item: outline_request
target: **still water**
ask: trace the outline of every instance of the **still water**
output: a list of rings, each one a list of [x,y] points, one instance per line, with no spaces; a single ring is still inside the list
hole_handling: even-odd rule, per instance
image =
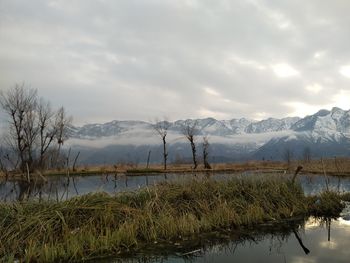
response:
[[[111,194],[126,191],[132,191],[147,186],[151,186],[157,183],[165,181],[184,181],[194,179],[192,178],[200,179],[208,176],[215,180],[226,180],[233,177],[253,177],[266,176],[266,174],[260,173],[245,172],[245,173],[189,174],[176,173],[163,175],[148,175],[128,176],[124,174],[114,175],[116,174],[80,176],[76,176],[68,178],[65,176],[56,176],[46,177],[46,180],[40,179],[34,180],[29,183],[25,180],[15,179],[0,179],[0,201],[10,202],[16,200],[34,199],[49,200],[54,200],[59,201],[68,199],[75,196],[95,192],[106,192]],[[306,194],[315,194],[325,189],[327,180],[328,187],[337,191],[344,192],[350,191],[350,178],[326,177],[322,175],[309,175],[305,174],[297,177],[301,184]],[[274,176],[291,176],[285,175],[277,174]]]
[[[319,263],[344,262],[350,262],[350,222],[341,217],[335,220],[323,220],[312,218],[302,221],[287,222],[282,225],[266,226],[262,226],[255,230],[247,230],[235,233],[226,234],[226,239],[217,239],[209,237],[194,241],[195,245],[185,245],[175,249],[167,255],[161,252],[156,252],[120,259],[112,259],[101,261],[101,263],[124,262],[132,263],[141,262],[165,262],[163,263],[210,262],[240,262],[303,263],[315,262]]]
[[[204,234],[180,243],[157,244],[138,255],[131,255],[121,258],[113,258],[101,261],[99,263],[126,262],[163,262],[170,263],[193,262],[284,262],[292,263],[315,262],[350,262],[350,204],[347,205],[340,218],[323,220],[312,218],[286,221],[281,224],[265,224],[250,230],[245,229],[216,233]],[[226,180],[235,176],[246,177],[253,176],[258,177],[267,175],[247,172],[242,174],[235,174],[221,173],[213,175],[199,174],[179,174],[130,176],[124,175],[100,175],[65,177],[48,177],[44,180],[35,180],[29,183],[24,180],[18,180],[9,179],[0,181],[0,200],[7,202],[30,199],[59,201],[68,199],[78,195],[102,191],[112,193],[135,190],[146,186],[150,186],[163,181],[181,181],[204,178],[209,176],[215,180]],[[326,177],[322,175],[313,175],[301,174],[298,178],[306,194],[314,194],[326,189],[326,184],[331,189],[341,192],[350,191],[350,178]],[[276,176],[291,176],[287,175],[276,174]]]

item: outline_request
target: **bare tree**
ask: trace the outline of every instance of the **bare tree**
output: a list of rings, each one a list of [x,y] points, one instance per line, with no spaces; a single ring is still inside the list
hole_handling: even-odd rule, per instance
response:
[[[42,170],[46,163],[46,154],[50,146],[54,140],[57,134],[58,130],[53,120],[55,114],[51,107],[50,103],[42,99],[40,99],[37,109],[38,113],[38,118],[39,140],[39,166]]]
[[[3,143],[1,146],[3,150],[3,155],[1,156],[5,165],[8,171],[9,170],[15,170],[18,168],[20,161],[19,157],[17,153],[16,144],[14,140],[12,140],[9,134],[4,134],[2,138],[1,139]]]
[[[25,115],[24,125],[23,128],[27,149],[25,153],[26,153],[26,166],[27,170],[33,170],[34,166],[35,166],[34,161],[35,150],[39,129],[37,119],[38,115],[36,110],[37,106],[37,100],[36,97],[32,104],[30,104],[28,110]]]
[[[28,164],[31,153],[28,154],[33,144],[32,138],[33,136],[32,129],[33,127],[28,122],[33,119],[32,111],[35,107],[37,96],[36,90],[30,89],[25,89],[24,84],[20,85],[16,84],[13,88],[6,91],[0,93],[0,103],[4,111],[9,117],[9,136],[11,141],[13,141],[13,146],[15,146],[15,150],[19,157],[20,161],[20,167],[22,171],[25,171],[26,167]]]
[[[71,117],[68,118],[62,106],[55,115],[49,103],[38,99],[37,90],[26,88],[22,85],[16,85],[4,92],[0,92],[0,104],[5,113],[8,117],[9,121],[9,131],[6,137],[7,141],[8,149],[12,149],[13,153],[18,157],[12,159],[18,159],[19,166],[22,172],[35,170],[38,164],[41,169],[44,163],[44,159],[55,138],[57,138],[58,149],[68,137],[67,127],[71,122]],[[13,160],[12,163],[18,165]]]
[[[210,144],[209,145],[209,140],[208,136],[204,136],[203,139],[202,148],[203,146],[203,156],[204,168],[207,169],[211,169],[211,167],[208,161],[209,152],[209,148]]]
[[[167,168],[167,162],[168,154],[166,144],[166,137],[168,133],[168,130],[171,125],[171,123],[166,120],[160,121],[156,120],[155,124],[153,125],[152,125],[154,130],[156,131],[161,138],[163,143],[163,156],[164,170],[168,169]]]
[[[58,163],[59,161],[61,148],[64,143],[69,137],[69,128],[71,125],[72,121],[72,117],[68,116],[64,108],[62,106],[57,112],[56,116],[55,125],[55,126],[57,130],[56,137],[58,146],[56,158],[55,163],[56,161],[56,165],[60,165]]]
[[[3,148],[0,144],[0,174],[1,172],[6,175],[7,175],[7,169],[8,171],[7,166],[5,162],[6,161],[4,157],[5,157],[5,154],[3,150]]]
[[[191,120],[186,120],[182,127],[182,132],[183,134],[187,139],[190,143],[192,152],[192,158],[194,166],[193,168],[196,169],[198,165],[196,157],[196,153],[195,136],[198,135],[199,132],[198,125],[197,121]]]

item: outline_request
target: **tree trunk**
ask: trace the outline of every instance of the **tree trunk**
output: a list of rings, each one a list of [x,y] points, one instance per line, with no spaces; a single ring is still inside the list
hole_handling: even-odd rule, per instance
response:
[[[163,152],[164,166],[164,170],[167,170],[167,160],[168,154],[166,148],[166,142],[165,137],[164,135],[162,139],[163,141]]]
[[[193,136],[191,136],[190,141],[192,151],[192,155],[194,167],[194,169],[196,169],[198,165],[197,163],[196,156],[196,149]]]

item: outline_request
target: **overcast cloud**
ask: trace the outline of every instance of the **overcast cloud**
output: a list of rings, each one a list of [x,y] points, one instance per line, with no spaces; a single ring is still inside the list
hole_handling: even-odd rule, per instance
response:
[[[0,0],[0,88],[5,89],[21,82],[38,90],[39,94],[51,101],[56,106],[63,105],[73,115],[76,124],[131,119],[149,120],[164,116],[173,119],[213,117],[220,119],[243,117],[258,119],[267,117],[304,116],[320,109],[336,106],[350,109],[350,2],[346,0],[321,1],[317,0],[300,1],[260,0],[215,1],[211,0],[119,0],[115,1],[57,0]]]

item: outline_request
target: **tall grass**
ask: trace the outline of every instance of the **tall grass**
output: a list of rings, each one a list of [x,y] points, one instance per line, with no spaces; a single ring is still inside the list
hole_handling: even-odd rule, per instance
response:
[[[15,259],[27,262],[45,262],[82,260],[131,252],[151,244],[174,241],[202,232],[208,232],[213,230],[253,225],[270,220],[274,221],[298,215],[307,215],[315,203],[315,199],[304,196],[301,186],[293,183],[289,179],[275,178],[271,177],[267,179],[248,179],[236,178],[229,181],[221,182],[209,180],[195,180],[184,183],[163,183],[155,187],[143,189],[135,192],[123,193],[113,196],[102,193],[89,194],[58,203],[50,202],[40,202],[6,203],[0,204],[0,255],[6,262]]]

